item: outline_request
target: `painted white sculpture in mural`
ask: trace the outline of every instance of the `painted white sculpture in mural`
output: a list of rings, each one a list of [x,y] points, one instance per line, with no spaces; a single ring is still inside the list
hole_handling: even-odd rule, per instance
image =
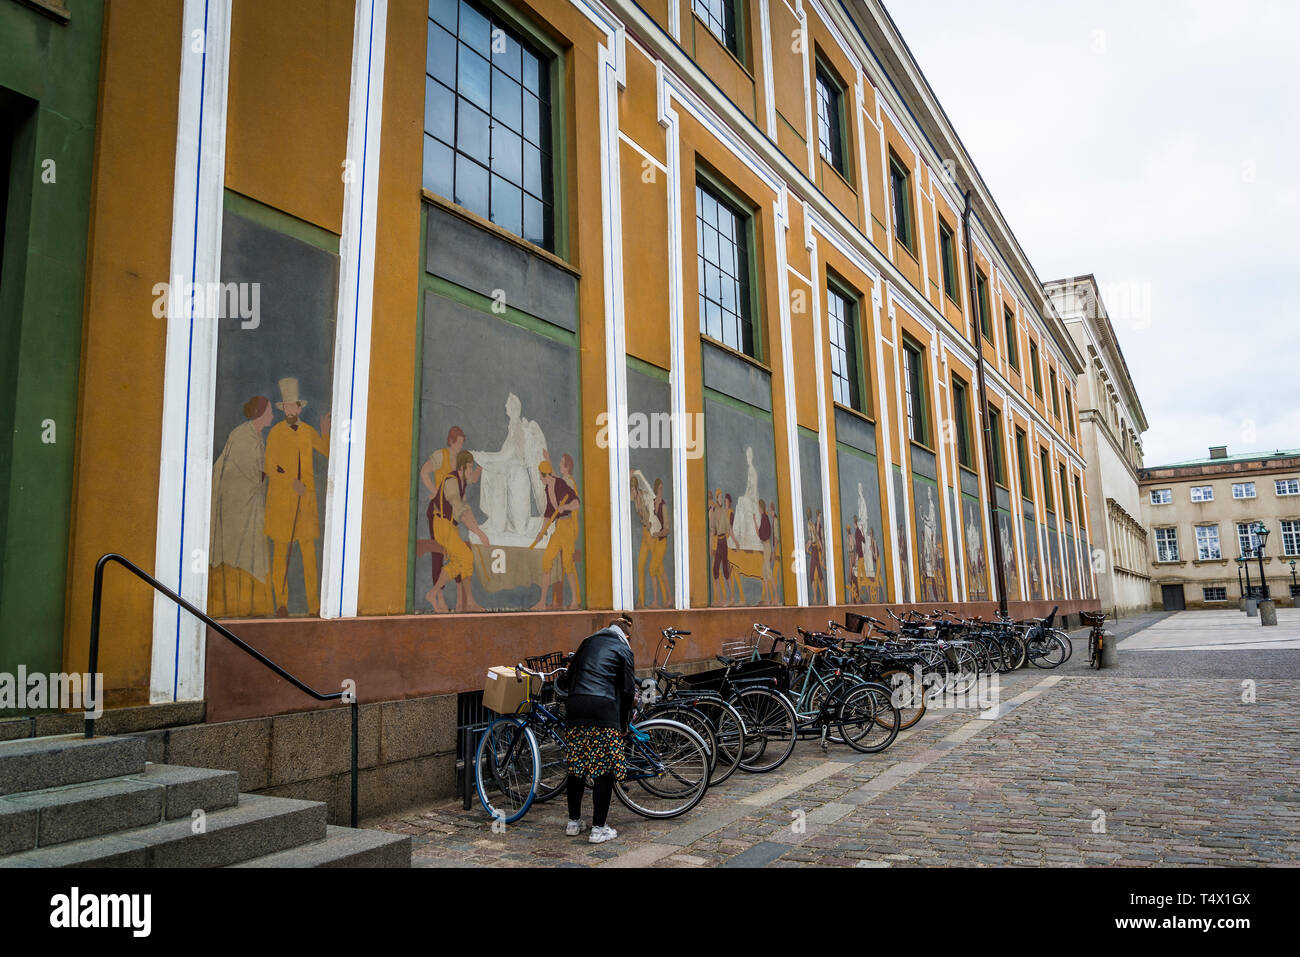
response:
[[[762,515],[760,510],[758,492],[758,474],[755,466],[752,447],[746,447],[747,473],[746,490],[736,503],[732,530],[735,547],[741,550],[762,551],[763,545],[758,534]]]
[[[481,526],[493,544],[530,546],[540,529],[547,496],[537,467],[545,457],[546,441],[539,423],[523,417],[520,399],[513,393],[509,393],[505,407],[508,420],[507,434],[499,452],[473,451],[474,460],[482,469],[479,505],[487,517]]]
[[[657,536],[663,527],[655,513],[655,494],[649,481],[640,469],[631,469],[631,480],[634,506],[643,525],[649,536]]]
[[[860,481],[857,486],[858,499],[857,510],[858,526],[864,530],[864,539],[866,536],[866,532],[869,512],[865,498],[863,485]],[[866,579],[874,579],[876,575],[876,557],[873,550],[864,549],[863,560]]]
[[[921,556],[923,567],[923,578],[936,579],[939,575],[939,544],[937,528],[937,513],[933,490],[926,487],[927,501],[921,523]]]

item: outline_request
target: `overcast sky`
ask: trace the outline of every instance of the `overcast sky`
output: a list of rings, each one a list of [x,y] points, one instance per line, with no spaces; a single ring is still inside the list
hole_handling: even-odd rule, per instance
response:
[[[1150,425],[1143,441],[1147,466],[1205,456],[1209,445],[1228,444],[1230,453],[1300,448],[1300,63],[1300,1],[1282,0],[886,0],[886,5],[1042,281],[1095,273]]]

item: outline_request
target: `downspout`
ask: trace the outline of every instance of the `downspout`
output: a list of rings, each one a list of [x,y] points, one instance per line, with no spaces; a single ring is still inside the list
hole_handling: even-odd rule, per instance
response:
[[[1000,613],[1005,616],[1008,610],[1004,568],[1003,547],[997,513],[997,487],[994,475],[994,452],[993,439],[989,425],[989,408],[986,385],[982,347],[982,335],[979,325],[979,311],[981,306],[975,276],[975,265],[972,255],[970,220],[972,210],[971,191],[965,192],[965,206],[963,214],[964,242],[973,315],[972,330],[975,349],[980,408],[982,412],[982,437],[986,467],[986,481],[989,499],[990,521],[994,551],[994,574]]]

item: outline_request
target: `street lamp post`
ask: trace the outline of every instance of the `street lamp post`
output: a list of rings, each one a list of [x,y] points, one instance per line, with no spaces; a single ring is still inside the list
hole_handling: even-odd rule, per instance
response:
[[[1239,556],[1236,561],[1239,583],[1239,591],[1242,601],[1242,609],[1244,612],[1244,603],[1246,595],[1244,587],[1242,583],[1242,571],[1243,559]]]
[[[1292,590],[1294,591],[1297,582],[1296,578],[1297,574],[1296,568],[1297,564],[1297,560],[1293,559],[1289,561],[1289,564],[1292,577]]]
[[[1277,621],[1275,605],[1271,598],[1264,570],[1263,561],[1265,547],[1269,532],[1268,527],[1261,521],[1256,524],[1253,531],[1258,543],[1256,554],[1259,564],[1261,587],[1261,598],[1259,604],[1259,614],[1262,626],[1276,625]]]
[[[1251,549],[1247,544],[1243,556],[1237,560],[1245,573],[1244,610],[1248,617],[1254,617],[1257,613],[1257,600],[1254,595],[1250,580],[1249,558]]]

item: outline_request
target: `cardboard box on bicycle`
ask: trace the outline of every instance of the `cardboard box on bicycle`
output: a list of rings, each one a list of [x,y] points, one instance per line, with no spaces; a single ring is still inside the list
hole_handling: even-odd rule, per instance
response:
[[[515,714],[529,697],[529,686],[528,675],[517,679],[514,666],[494,666],[488,670],[485,683],[483,706],[499,714]],[[540,691],[542,681],[535,677],[531,679],[533,693]]]

